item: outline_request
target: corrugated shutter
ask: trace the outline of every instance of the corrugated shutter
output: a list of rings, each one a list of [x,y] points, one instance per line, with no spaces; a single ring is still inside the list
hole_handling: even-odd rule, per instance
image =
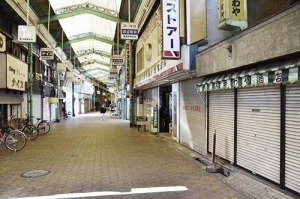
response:
[[[197,84],[198,80],[190,80],[181,82],[180,87],[180,105],[179,109],[180,117],[180,123],[179,127],[180,135],[180,143],[200,153],[205,154],[206,152],[206,139],[205,116],[205,105],[201,99],[195,88],[196,83]],[[206,98],[204,93],[201,94],[204,100]]]
[[[234,90],[227,90],[225,91],[217,91],[209,93],[209,152],[212,152],[213,144],[213,135],[216,131],[216,155],[221,157],[232,162],[234,161]]]
[[[46,120],[50,121],[50,108],[49,99],[50,98],[47,97],[43,98],[43,119]]]
[[[287,187],[299,193],[300,193],[300,178],[299,180],[300,167],[299,162],[300,164],[300,85],[295,86],[287,86],[286,91],[286,183],[286,187]]]
[[[259,87],[243,89],[238,90],[237,127],[237,164],[255,173],[265,177],[275,182],[279,183],[280,179],[280,99],[280,87]]]
[[[41,110],[42,106],[42,102],[41,95],[32,94],[34,95],[32,95],[33,99],[33,108],[34,106],[33,110],[34,122],[35,124],[37,120],[35,119],[37,118],[41,118],[42,111]]]

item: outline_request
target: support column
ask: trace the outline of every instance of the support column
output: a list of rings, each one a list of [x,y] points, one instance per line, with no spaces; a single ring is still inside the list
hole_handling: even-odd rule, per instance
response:
[[[56,122],[60,122],[60,99],[59,101],[60,97],[60,80],[59,73],[57,69],[57,65],[56,67],[56,71],[57,81],[57,94],[58,102],[56,112]]]
[[[33,58],[32,51],[33,45],[31,42],[29,45],[29,70],[30,68],[29,73],[29,110],[30,124],[33,125],[33,99],[32,101],[33,97]]]
[[[74,105],[75,101],[74,88],[74,82],[72,82],[72,116],[75,117],[75,110]]]

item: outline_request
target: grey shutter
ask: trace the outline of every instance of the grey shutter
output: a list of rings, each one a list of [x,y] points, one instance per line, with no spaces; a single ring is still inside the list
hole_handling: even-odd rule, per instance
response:
[[[238,90],[237,129],[237,164],[255,173],[265,177],[275,182],[279,183],[280,177],[280,99],[280,88],[278,87],[259,87],[243,89]]]
[[[234,90],[226,90],[224,91],[215,91],[209,93],[209,152],[212,152],[213,139],[213,135],[216,131],[216,155],[217,155],[229,161],[234,162]]]
[[[300,167],[299,162],[300,164],[300,85],[295,86],[287,86],[286,91],[286,183],[286,187],[287,187],[299,193],[300,193],[300,178],[299,180]]]
[[[196,80],[183,81],[180,85],[180,115],[180,130],[180,143],[194,150],[203,154],[206,153],[206,139],[205,116],[205,105],[201,99],[195,88],[195,86],[198,82],[197,78]],[[206,94],[202,93],[203,98],[205,101],[205,95]]]

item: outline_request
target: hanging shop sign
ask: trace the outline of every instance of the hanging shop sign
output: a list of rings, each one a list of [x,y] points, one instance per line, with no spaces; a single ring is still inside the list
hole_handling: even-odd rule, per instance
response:
[[[136,23],[123,22],[122,24],[121,22],[121,39],[130,40],[138,40],[138,24]]]
[[[41,59],[44,60],[53,60],[54,58],[54,51],[50,48],[41,48]]]
[[[163,34],[163,58],[172,58],[179,59],[180,57],[180,20],[179,11],[180,13],[179,6],[179,0],[165,0],[163,1],[162,2],[162,8],[163,28],[162,26]]]
[[[113,55],[112,64],[115,65],[123,65],[124,63],[124,59],[123,55]]]
[[[34,26],[19,25],[18,28],[18,40],[19,42],[34,43],[36,42],[36,27]]]
[[[57,71],[60,72],[65,72],[67,67],[65,63],[57,63]]]
[[[247,22],[247,0],[219,0],[219,21],[218,28],[220,29],[227,30],[231,30],[239,28],[242,30],[248,27]]]
[[[126,85],[130,84],[130,68],[131,64],[130,53],[130,49],[131,47],[130,44],[131,46],[130,42],[126,42],[125,45],[125,83]]]
[[[7,55],[7,88],[9,89],[16,90],[25,91],[25,83],[28,82],[28,65],[25,63],[19,60],[8,54]]]
[[[117,77],[118,71],[117,69],[110,69],[110,75],[115,77],[116,75]]]

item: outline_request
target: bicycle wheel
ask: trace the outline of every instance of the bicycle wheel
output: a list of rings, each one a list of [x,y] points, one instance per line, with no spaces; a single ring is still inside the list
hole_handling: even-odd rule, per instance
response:
[[[18,131],[10,131],[5,138],[4,142],[6,147],[8,150],[16,152],[22,150],[26,145],[27,140],[26,139],[24,134]]]
[[[35,126],[31,125],[26,125],[22,128],[22,132],[24,132],[26,136],[27,139],[31,140],[35,140],[39,135],[39,131]]]
[[[48,134],[50,130],[50,125],[47,121],[43,121],[39,123],[38,126],[39,133],[44,134]]]

